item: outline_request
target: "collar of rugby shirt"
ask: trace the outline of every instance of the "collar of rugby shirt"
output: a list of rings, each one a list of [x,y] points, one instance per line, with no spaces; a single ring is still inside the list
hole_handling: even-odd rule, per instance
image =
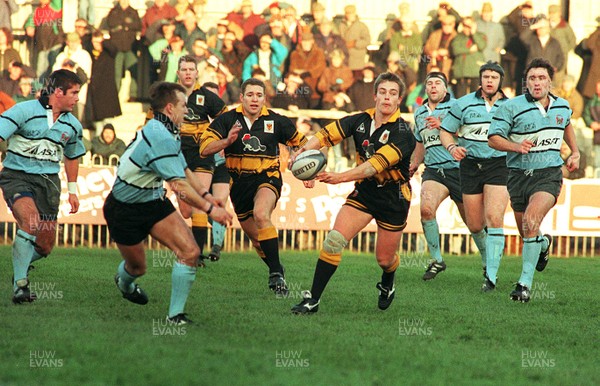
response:
[[[154,119],[155,119],[161,122],[167,129],[167,130],[173,134],[179,134],[179,128],[168,116],[163,113],[159,112],[154,112]]]

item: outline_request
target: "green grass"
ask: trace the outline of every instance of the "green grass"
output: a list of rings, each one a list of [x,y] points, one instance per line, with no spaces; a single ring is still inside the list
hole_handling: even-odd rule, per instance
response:
[[[237,385],[309,385],[530,384],[600,384],[597,362],[599,331],[597,291],[600,258],[553,259],[544,273],[536,273],[534,298],[528,305],[513,302],[507,297],[520,273],[520,258],[510,257],[503,259],[497,291],[487,294],[480,293],[481,271],[477,257],[447,257],[448,269],[431,282],[421,281],[425,256],[405,257],[397,274],[397,298],[386,312],[378,311],[375,285],[381,274],[372,256],[347,253],[323,297],[317,315],[295,316],[288,309],[299,300],[299,290],[310,288],[317,253],[282,252],[293,299],[278,299],[266,289],[267,269],[254,254],[226,254],[222,260],[200,271],[186,309],[196,324],[175,329],[156,324],[166,316],[170,292],[170,268],[154,267],[153,251],[148,251],[148,274],[139,281],[150,297],[149,305],[137,306],[122,299],[112,280],[120,258],[116,250],[56,249],[50,258],[39,262],[30,274],[31,282],[45,287],[44,298],[32,304],[13,306],[10,301],[10,248],[2,247],[0,265],[0,385],[63,384],[67,385],[110,384],[168,385],[172,384]],[[545,359],[529,358],[532,367],[524,367],[522,354],[543,355]],[[294,355],[299,368],[278,367],[277,356],[284,367]],[[43,361],[42,355],[54,355],[54,361]]]

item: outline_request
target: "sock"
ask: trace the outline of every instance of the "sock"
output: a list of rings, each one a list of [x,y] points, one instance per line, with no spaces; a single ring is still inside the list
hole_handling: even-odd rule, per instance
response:
[[[545,237],[543,236],[541,232],[540,232],[538,236],[540,239],[541,237],[542,243],[541,250],[545,252],[547,251],[550,245],[549,244],[549,240]]]
[[[13,243],[12,254],[14,278],[13,285],[13,289],[16,290],[17,288],[16,282],[19,280],[26,279],[29,265],[31,261],[34,251],[34,245],[36,237],[20,229],[18,229]]]
[[[39,253],[34,249],[33,255],[31,260],[30,264],[34,262],[43,258],[47,257],[47,255],[42,255]]]
[[[439,227],[436,219],[431,220],[422,221],[422,225],[427,243],[430,253],[431,257],[437,261],[442,262],[443,260],[440,249],[440,240]]]
[[[394,283],[395,273],[399,265],[400,261],[399,256],[395,255],[395,259],[393,264],[387,269],[383,271],[382,275],[381,280],[383,287],[390,289],[393,287]]]
[[[485,269],[486,265],[487,256],[486,251],[486,242],[487,234],[485,230],[481,230],[480,232],[471,234],[480,252],[482,260],[482,265]]]
[[[534,274],[536,265],[540,254],[542,245],[542,241],[540,237],[533,237],[531,238],[523,238],[523,248],[522,252],[523,256],[523,266],[521,276],[519,280],[519,284],[526,286],[531,289]]]
[[[119,278],[118,285],[121,291],[128,293],[132,293],[135,288],[133,284],[134,281],[138,276],[131,275],[125,268],[125,259],[118,265],[118,274]]]
[[[267,262],[265,253],[264,252],[260,246],[254,246],[255,249],[258,255],[264,263],[268,266],[269,266],[268,262]]]
[[[173,317],[181,313],[183,313],[187,299],[193,283],[195,281],[197,268],[188,266],[175,261],[172,273],[172,284],[171,299],[169,309],[169,317]]]
[[[315,272],[311,289],[312,298],[318,301],[330,279],[335,272],[338,266],[337,264],[333,264],[322,259],[325,253],[328,256],[330,256],[323,251],[322,251],[316,265]]]
[[[258,229],[258,239],[261,248],[265,255],[264,261],[268,265],[269,269],[269,273],[280,272],[278,273],[283,273],[283,269],[280,263],[279,254],[279,250],[278,235],[275,227],[267,227],[269,228]]]
[[[204,246],[206,243],[208,235],[208,217],[206,213],[192,213],[192,231],[194,238],[200,249],[200,252],[202,255]]]
[[[224,243],[225,234],[226,230],[226,227],[216,222],[213,222],[212,227],[212,245],[216,245],[222,247]]]
[[[488,278],[495,284],[497,279],[497,274],[503,253],[505,242],[503,228],[488,228],[486,243],[486,249],[487,259],[486,270]]]

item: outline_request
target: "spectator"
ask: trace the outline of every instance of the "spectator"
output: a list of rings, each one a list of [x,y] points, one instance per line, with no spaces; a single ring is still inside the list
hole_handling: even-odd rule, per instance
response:
[[[427,55],[427,73],[431,72],[432,67],[439,67],[441,71],[446,75],[447,79],[450,79],[450,70],[452,67],[452,61],[449,50],[451,42],[457,34],[455,29],[456,21],[456,17],[449,15],[441,17],[441,29],[436,30],[431,33],[424,46],[423,52]]]
[[[91,151],[92,153],[92,159],[94,164],[117,166],[118,162],[118,158],[124,153],[126,147],[125,143],[121,139],[117,138],[115,130],[113,125],[111,123],[104,125],[103,129],[100,135],[93,138]]]
[[[12,31],[11,14],[15,13],[19,9],[15,1],[16,0],[2,0],[0,3],[0,29],[6,28],[10,31]]]
[[[391,52],[386,61],[387,65],[386,71],[398,75],[403,82],[405,86],[404,91],[408,93],[416,86],[417,81],[417,77],[415,73],[411,68],[401,61],[400,53],[396,52]],[[402,97],[406,97],[403,94]]]
[[[291,50],[295,49],[301,40],[301,35],[303,32],[300,20],[298,19],[297,14],[296,8],[292,6],[289,6],[282,11],[284,31],[286,32],[291,41]]]
[[[477,21],[477,30],[486,36],[487,43],[483,51],[484,62],[491,61],[500,63],[501,59],[500,53],[504,49],[505,43],[505,37],[503,28],[499,23],[492,21],[493,15],[493,10],[490,2],[485,2],[482,7],[480,17]]]
[[[318,106],[320,97],[316,91],[317,87],[317,83],[324,71],[327,65],[324,52],[315,43],[312,33],[307,32],[302,35],[301,44],[291,53],[289,71],[308,75],[303,78],[303,82],[310,87],[311,91],[311,99],[310,108],[315,108]]]
[[[317,84],[317,90],[323,95],[322,100],[322,108],[326,110],[336,108],[336,100],[338,101],[345,100],[344,96],[346,92],[354,82],[352,72],[348,66],[344,65],[344,54],[339,50],[334,50],[330,55],[330,66],[326,67]]]
[[[149,47],[150,54],[151,54],[155,61],[159,61],[161,66],[159,80],[170,82],[175,82],[177,79],[178,62],[180,57],[188,54],[188,53],[184,46],[184,40],[176,31],[169,40],[163,39],[159,39]]]
[[[242,40],[251,50],[258,45],[258,38],[254,33],[255,28],[265,22],[262,16],[253,13],[253,5],[251,0],[243,0],[239,8],[229,13],[226,17],[226,19],[240,26],[243,30],[244,34]]]
[[[148,28],[158,22],[165,20],[170,20],[175,19],[179,15],[176,9],[170,5],[168,3],[166,0],[155,0],[152,6],[147,9],[141,21],[142,22],[141,29],[141,33],[145,36]],[[189,8],[189,2],[188,4],[188,10]]]
[[[19,94],[19,81],[21,77],[24,73],[24,65],[20,62],[13,62],[9,64],[8,69],[4,70],[1,75],[0,80],[0,91],[5,93],[12,97]]]
[[[287,52],[291,52],[292,43],[292,39],[285,32],[282,16],[278,15],[270,18],[269,22],[259,26],[256,28],[255,33],[258,36],[268,34],[278,41],[289,50]]]
[[[33,78],[26,76],[28,75],[23,75],[19,80],[19,93],[13,96],[14,101],[17,103],[30,100],[37,98],[36,91],[33,86],[34,82]]]
[[[302,16],[301,19],[307,28],[313,35],[317,35],[318,31],[320,30],[320,26],[323,21],[328,20],[325,16],[325,8],[322,4],[315,1],[316,2],[311,2],[311,12]]]
[[[375,73],[375,67],[374,63],[368,62],[363,69],[362,79],[355,81],[349,89],[347,93],[351,101],[348,107],[349,111],[364,111],[375,107],[375,102],[373,96]]]
[[[533,7],[531,1],[527,1],[512,10],[501,22],[505,28],[506,46],[506,54],[502,56],[502,66],[505,70],[506,79],[503,80],[503,84],[515,90],[518,96],[522,93],[523,77],[523,73],[525,69],[527,56],[527,48],[522,42],[519,37],[522,32],[529,29],[530,26],[535,23],[535,18],[533,12]]]
[[[82,46],[86,51],[90,52],[92,49],[91,39],[91,35],[93,31],[93,27],[89,25],[87,20],[83,18],[78,18],[75,22],[75,31],[80,37]]]
[[[117,4],[111,9],[106,19],[110,32],[111,40],[118,50],[115,60],[115,80],[118,92],[121,87],[121,81],[127,71],[131,72],[131,82],[129,99],[134,101],[137,97],[137,83],[133,71],[138,60],[132,50],[132,46],[136,40],[136,34],[141,31],[141,20],[138,15],[138,12],[129,5],[129,0],[119,0]]]
[[[263,10],[262,15],[266,22],[269,23],[273,17],[278,18],[276,17],[281,17],[282,15],[281,11],[282,5],[278,4],[280,3],[276,1],[270,4]]]
[[[367,52],[367,47],[370,43],[370,35],[368,27],[358,19],[355,5],[348,5],[344,8],[345,16],[344,20],[340,26],[340,34],[345,41],[349,52],[348,65],[357,80],[360,76],[365,63],[365,59]]]
[[[225,35],[228,31],[228,27],[229,21],[221,19],[217,23],[216,30],[215,34],[208,35],[207,39],[207,43],[210,48],[216,52],[220,52],[222,48]]]
[[[600,169],[600,79],[595,86],[596,90],[594,95],[586,104],[583,115],[584,123],[593,130],[593,146],[594,160],[593,165],[595,170],[593,175],[597,175]]]
[[[479,86],[479,70],[481,65],[484,61],[483,51],[487,45],[485,35],[477,31],[477,25],[471,17],[465,17],[462,22],[463,28],[461,32],[452,40],[450,45],[452,58],[452,73],[457,82],[455,93],[456,99],[476,90]]]
[[[313,94],[313,90],[310,85],[305,82],[301,75],[303,72],[296,71],[288,74],[285,78],[283,83],[278,87],[277,92],[273,98],[271,105],[275,108],[280,108],[292,111],[298,111],[298,109],[307,109],[311,108],[311,94]],[[296,124],[296,119],[291,120]]]
[[[11,30],[7,27],[0,27],[0,72],[6,70],[11,62],[22,62],[21,58],[17,50],[14,49],[12,45],[13,41],[13,36]]]
[[[216,84],[218,82],[217,73],[218,69],[222,66],[218,57],[214,55],[210,55],[203,63],[198,63],[199,72],[198,81],[199,84],[212,83]]]
[[[425,43],[433,32],[442,28],[443,26],[443,20],[448,16],[454,16],[454,22],[453,29],[457,30],[458,25],[462,19],[459,13],[454,9],[450,3],[444,1],[439,3],[437,10],[431,11],[432,17],[430,21],[424,28],[422,32],[423,43]]]
[[[556,89],[556,95],[568,101],[570,107],[572,111],[572,120],[576,120],[582,117],[584,107],[584,103],[583,98],[579,92],[575,88],[575,78],[571,75],[566,75],[563,80],[560,88]]]
[[[174,6],[175,11],[176,10],[177,14],[174,18],[178,21],[182,20],[187,9],[193,9],[190,4],[190,0],[177,0],[176,4]],[[197,15],[198,13],[195,9],[194,11]]]
[[[101,122],[106,119],[121,115],[121,110],[118,98],[118,93],[115,82],[106,81],[109,79],[114,79],[115,67],[115,60],[118,50],[111,40],[105,40],[101,31],[94,31],[92,38],[92,43],[93,49],[91,53],[92,57],[92,68],[86,107],[86,116],[89,122]]]
[[[245,44],[236,38],[235,32],[227,31],[223,41],[223,46],[221,50],[221,54],[223,58],[223,62],[238,81],[242,78],[242,67],[245,60],[251,52]]]
[[[14,100],[11,97],[11,96],[1,91],[0,92],[0,115],[9,109],[16,104]],[[4,142],[6,141],[1,141]]]
[[[587,38],[582,41],[582,48],[590,53],[591,57],[591,61],[589,69],[589,73],[585,75],[585,81],[581,90],[581,94],[588,100],[595,97],[596,87],[597,82],[600,81],[600,24],[593,33]],[[600,17],[596,20],[600,23]]]
[[[185,10],[184,16],[182,22],[177,24],[176,28],[175,33],[180,35],[183,39],[185,44],[185,48],[188,52],[192,52],[192,45],[196,39],[201,39],[206,41],[206,36],[205,32],[200,29],[197,23],[196,14],[192,9]]]
[[[225,105],[233,105],[239,103],[240,90],[241,92],[239,80],[232,75],[227,69],[226,66],[221,66],[217,72],[217,76],[218,94],[220,98],[224,101]]]
[[[386,26],[378,36],[378,42],[382,43],[391,39],[392,35],[397,32],[393,27],[395,23],[397,20],[396,16],[392,13],[388,13],[385,19]]]
[[[314,35],[316,45],[323,50],[326,58],[329,58],[331,53],[335,50],[340,50],[344,54],[346,66],[348,63],[348,57],[349,55],[348,48],[344,39],[339,34],[333,33],[333,22],[328,19],[323,19],[318,26],[318,31]]]
[[[390,41],[390,52],[396,51],[400,54],[401,60],[405,63],[414,71],[418,71],[419,62],[422,50],[422,38],[420,33],[415,30],[416,25],[413,19],[408,15],[401,17],[400,21],[401,29],[392,35]]]
[[[528,63],[535,58],[542,58],[548,60],[554,68],[555,74],[563,70],[565,65],[565,59],[559,42],[550,35],[550,22],[545,18],[541,18],[531,26],[530,29],[526,29],[521,32],[519,37],[527,49],[527,57],[526,62]]]
[[[567,63],[568,53],[575,48],[576,44],[577,44],[574,32],[570,25],[562,18],[560,5],[550,5],[548,11],[548,16],[550,27],[550,35],[559,42],[564,59],[564,64],[563,69],[555,73],[553,80],[554,84],[560,85],[567,72]]]
[[[75,71],[77,74],[76,67],[80,68],[85,75],[86,80],[82,80],[82,84],[79,95],[79,100],[77,103],[77,110],[74,114],[81,122],[86,102],[88,86],[87,82],[91,76],[92,66],[92,60],[89,53],[83,49],[81,42],[81,37],[75,32],[67,33],[66,40],[66,45],[63,51],[57,56],[53,71],[59,70],[66,60],[70,60],[76,64]]]
[[[50,57],[54,55],[55,52],[59,50],[63,42],[62,19],[62,10],[53,10],[50,5],[50,0],[39,0],[39,6],[35,8],[33,12],[25,23],[25,29],[28,36],[33,38],[34,47],[33,51],[34,61],[33,65],[38,76],[45,77],[46,73],[53,63]]]
[[[587,166],[587,156],[585,152],[580,152],[579,167],[573,171],[569,171],[566,165],[568,158],[572,154],[571,150],[565,141],[563,141],[560,150],[560,155],[564,162],[566,163],[561,166],[561,170],[564,178],[573,180],[574,179],[579,179],[585,177],[585,170]]]
[[[242,77],[243,82],[251,77],[252,70],[257,67],[264,71],[266,80],[269,80],[274,88],[282,77],[281,67],[287,57],[288,53],[287,49],[280,43],[269,35],[267,34],[260,36],[259,41],[260,43],[258,49],[248,55],[243,64]]]
[[[96,11],[95,10],[95,0],[79,0],[78,13],[78,18],[85,21],[90,24],[93,25],[95,22]],[[85,39],[84,41],[84,48],[85,46]]]

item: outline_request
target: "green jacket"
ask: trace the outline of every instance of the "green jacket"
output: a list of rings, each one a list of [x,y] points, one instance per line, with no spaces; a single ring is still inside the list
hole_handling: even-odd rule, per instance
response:
[[[485,63],[483,51],[487,45],[485,35],[479,32],[477,32],[472,36],[472,45],[476,44],[479,49],[475,52],[470,52],[470,46],[469,41],[471,37],[460,32],[451,42],[450,47],[451,54],[453,58],[452,71],[452,76],[454,79],[463,78],[475,78],[479,77],[479,69],[481,65]]]

